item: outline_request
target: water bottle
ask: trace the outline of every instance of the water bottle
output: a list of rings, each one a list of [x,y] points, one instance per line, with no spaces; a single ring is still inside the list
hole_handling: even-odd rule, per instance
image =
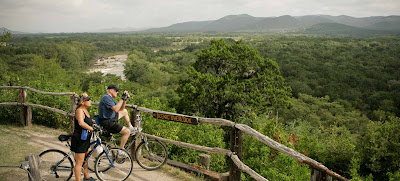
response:
[[[87,140],[88,132],[88,130],[84,129],[83,128],[81,136],[81,140]]]

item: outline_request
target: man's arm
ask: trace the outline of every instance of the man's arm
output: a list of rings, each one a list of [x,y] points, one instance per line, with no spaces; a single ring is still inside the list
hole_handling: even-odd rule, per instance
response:
[[[119,112],[119,111],[124,109],[126,104],[126,101],[125,101],[121,99],[120,100],[115,106],[111,107],[111,109],[115,112]]]
[[[119,102],[117,103],[118,104],[110,108],[115,112],[119,112],[120,110],[124,110],[126,105],[126,100],[129,99],[130,95],[129,95],[128,91],[124,91],[124,93],[121,98]]]

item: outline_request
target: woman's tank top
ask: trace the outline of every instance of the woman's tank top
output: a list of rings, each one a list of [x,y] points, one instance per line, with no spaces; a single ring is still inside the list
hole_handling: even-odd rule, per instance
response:
[[[81,134],[83,129],[79,124],[77,119],[75,116],[74,122],[75,126],[74,127],[74,132],[80,134]],[[90,126],[94,125],[93,124],[92,119],[86,116],[85,112],[84,114],[85,114],[84,122],[88,124]]]

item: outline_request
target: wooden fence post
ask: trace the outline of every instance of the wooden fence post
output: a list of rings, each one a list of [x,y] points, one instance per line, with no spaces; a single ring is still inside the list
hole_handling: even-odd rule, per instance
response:
[[[74,94],[70,96],[70,110],[69,112],[74,115],[75,113],[75,112],[77,105],[77,100],[75,96],[75,94]],[[73,133],[74,129],[74,116],[69,116],[70,124],[71,122],[70,127],[70,132]]]
[[[232,126],[230,139],[231,151],[233,152],[237,155],[240,160],[242,159],[242,132],[238,129]],[[241,179],[241,172],[240,170],[232,160],[230,160],[230,164],[229,179],[231,181],[240,181]]]
[[[32,110],[31,106],[27,106],[23,105],[20,108],[20,121],[23,125],[28,127],[32,126]],[[27,94],[26,89],[22,88],[20,88],[19,91],[19,103],[23,104],[27,103]]]
[[[131,111],[130,117],[132,126],[136,128],[140,129],[140,123],[134,122],[137,120],[137,116],[140,116],[140,111],[135,108]],[[139,144],[141,140],[140,139],[136,139],[136,140],[133,146],[131,146],[131,155],[134,160],[136,160],[135,152],[137,147]]]
[[[205,167],[208,171],[210,167],[210,162],[211,156],[206,154],[200,154],[199,157],[199,161],[198,159],[199,165]]]
[[[312,168],[312,171],[310,181],[332,181],[332,177],[326,174],[326,172],[322,172],[314,168]]]
[[[29,177],[29,181],[41,181],[42,179],[39,168],[40,166],[40,160],[38,155],[34,154],[30,153],[32,154],[28,154],[25,158],[25,160],[29,162],[29,170],[30,176],[27,177]]]

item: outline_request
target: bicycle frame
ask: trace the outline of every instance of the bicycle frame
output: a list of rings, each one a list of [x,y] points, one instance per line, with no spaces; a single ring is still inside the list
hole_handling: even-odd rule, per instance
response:
[[[57,164],[53,166],[54,170],[52,171],[72,171],[73,168],[57,169],[55,168],[62,167],[60,168],[64,167],[59,165],[64,162],[66,158],[68,158],[70,156],[71,152],[68,153],[68,154],[64,156],[64,158],[60,160]]]
[[[139,129],[135,130],[138,131],[133,135],[131,135],[131,141],[127,142],[124,147],[124,150],[128,150],[133,147],[132,146],[137,144],[138,147],[134,151],[135,153],[130,152],[132,153],[130,154],[135,154],[135,156],[141,157],[140,159],[136,158],[136,162],[143,168],[147,170],[154,170],[159,168],[166,163],[167,159],[168,152],[166,146],[161,142],[157,140],[149,139],[147,137],[142,131],[141,125],[142,121],[140,115],[138,115],[136,117],[135,123],[139,123],[135,126]],[[110,133],[111,137],[108,143],[108,144],[112,146],[116,146],[121,139],[122,138],[116,138],[112,136],[114,135]],[[142,155],[143,152],[148,154],[144,154],[154,158],[158,157],[157,154],[159,154],[161,158],[155,159],[149,159],[149,158]],[[147,163],[146,164],[144,159],[148,159],[151,161]],[[153,161],[157,161],[157,163],[152,163]],[[153,147],[156,151],[155,153],[153,149]],[[152,147],[148,146],[151,145]]]
[[[94,135],[94,137],[97,139],[89,144],[91,145],[96,144],[93,147],[85,157],[84,161],[82,165],[82,167],[83,167],[94,152],[95,150],[98,146],[102,146],[101,139],[98,135]],[[105,153],[112,167],[116,167],[115,166],[109,155],[109,152],[107,147],[105,145],[103,148],[105,151]],[[92,133],[95,134],[99,134],[97,133]]]
[[[140,136],[142,141],[146,142],[147,138],[140,132],[139,131],[137,136],[136,134],[132,141],[128,144],[127,145],[126,147],[125,145],[126,149],[132,148],[130,147],[135,143],[139,136]]]
[[[141,141],[147,142],[147,137],[142,134],[141,123],[142,119],[140,115],[137,115],[136,118],[135,123],[138,123],[139,130],[138,131],[134,136],[133,140],[130,142],[126,144],[124,148],[127,150],[134,144],[132,143],[135,143],[139,136],[141,137]],[[119,138],[120,139],[111,138],[111,142],[113,143],[117,143],[115,142],[121,139]]]

